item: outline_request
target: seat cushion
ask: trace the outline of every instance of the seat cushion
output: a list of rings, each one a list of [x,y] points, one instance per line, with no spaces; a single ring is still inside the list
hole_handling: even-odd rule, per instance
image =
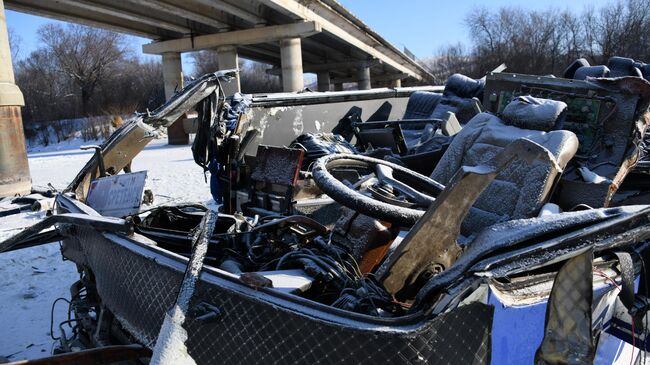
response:
[[[520,128],[504,124],[498,117],[487,113],[481,113],[476,116],[457,134],[430,177],[446,186],[461,166],[474,166],[487,164],[510,143],[519,138],[525,137],[547,148],[555,159],[558,165],[563,169],[576,152],[578,145],[577,137],[571,132],[562,130],[547,132]],[[503,170],[479,197],[472,207],[461,228],[461,235],[469,237],[486,227],[498,222],[535,216],[543,204],[547,201],[561,171],[557,171],[553,164],[538,160],[529,165],[525,161],[515,160]]]

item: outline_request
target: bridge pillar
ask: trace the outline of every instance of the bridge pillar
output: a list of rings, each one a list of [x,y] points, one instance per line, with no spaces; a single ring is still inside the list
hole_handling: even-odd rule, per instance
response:
[[[337,91],[343,91],[343,83],[335,83],[334,86],[334,90]]]
[[[238,55],[236,46],[230,45],[225,45],[217,48],[217,52],[219,68],[223,70],[228,69],[235,69],[239,68],[238,63]],[[222,82],[221,84],[225,95],[229,96],[241,91],[240,80],[239,73],[235,78],[229,82]]]
[[[358,89],[361,90],[367,90],[371,89],[370,72],[370,67],[365,65],[363,66],[358,67],[357,71]]]
[[[393,88],[397,88],[401,87],[401,79],[397,79],[389,81],[389,87]]]
[[[28,194],[31,190],[31,182],[22,121],[21,108],[24,104],[23,95],[15,83],[8,37],[3,1],[0,0],[0,197]]]
[[[163,68],[163,74],[165,97],[168,100],[174,95],[175,91],[180,91],[183,87],[183,76],[181,58],[181,54],[178,52],[166,52],[162,54]],[[169,126],[167,131],[168,135],[168,143],[172,145],[189,144],[189,135],[184,131],[182,120],[180,119]]]
[[[301,47],[301,37],[296,37],[294,38],[287,38],[280,40],[281,63],[283,90],[286,92],[301,91],[304,87]]]
[[[318,91],[324,92],[325,91],[330,91],[330,75],[328,71],[322,71],[317,73],[317,85]]]

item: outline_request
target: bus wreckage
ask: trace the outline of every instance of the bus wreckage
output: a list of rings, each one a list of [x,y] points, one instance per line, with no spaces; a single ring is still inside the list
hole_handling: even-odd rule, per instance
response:
[[[647,350],[648,277],[645,263],[650,255],[650,147],[643,138],[650,122],[650,65],[614,56],[606,66],[592,66],[578,59],[561,78],[492,72],[480,81],[453,74],[444,87],[399,88],[341,92],[223,96],[218,83],[236,71],[221,71],[198,78],[154,112],[136,115],[106,140],[65,191],[57,194],[52,216],[0,243],[0,252],[60,241],[62,255],[76,264],[81,278],[71,285],[70,309],[74,335],[61,338],[55,359],[78,361],[94,350],[93,361],[127,360],[146,363],[248,364],[323,363],[487,364],[520,363],[612,363],[624,355],[639,360]],[[209,173],[209,188],[218,207],[187,203],[139,209],[146,172],[130,172],[130,161],[154,138],[156,129],[168,126],[193,109],[197,112],[192,150],[196,163]],[[119,180],[129,189],[111,191]]]

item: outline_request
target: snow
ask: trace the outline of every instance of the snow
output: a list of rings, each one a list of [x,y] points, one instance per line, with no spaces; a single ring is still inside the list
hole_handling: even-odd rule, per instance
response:
[[[54,342],[50,337],[50,310],[55,299],[61,297],[70,299],[69,288],[79,277],[75,265],[69,261],[63,261],[57,243],[0,254],[0,322],[4,335],[0,336],[0,355],[12,360],[39,358],[50,354]],[[148,170],[148,175],[145,189],[151,189],[154,194],[154,205],[188,201],[213,204],[202,169],[194,164],[190,146],[170,146],[165,139],[154,141],[139,155],[133,160],[132,171]],[[81,151],[76,147],[93,142],[73,140],[47,146],[30,149],[28,156],[33,185],[43,187],[50,183],[57,189],[64,189],[92,155],[94,151]],[[26,227],[43,218],[44,212],[22,214],[0,218],[0,241],[18,232],[21,227]],[[58,324],[67,318],[67,303],[60,300],[55,309],[54,322],[54,336],[59,336]]]
[[[65,151],[78,150],[81,146],[94,145],[101,145],[102,140],[91,140],[85,141],[80,138],[71,138],[58,143],[47,145],[49,146],[37,145],[28,145],[28,153],[32,154],[39,153],[52,153],[61,151]]]
[[[187,331],[181,326],[185,320],[185,315],[178,305],[175,305],[172,311],[172,314],[166,313],[153,353],[150,364],[155,365],[196,365],[195,361],[189,354],[185,343],[188,338]]]

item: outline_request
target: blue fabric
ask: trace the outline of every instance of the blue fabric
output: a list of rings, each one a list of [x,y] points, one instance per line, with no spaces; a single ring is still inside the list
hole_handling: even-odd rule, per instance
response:
[[[208,169],[210,173],[210,191],[213,198],[217,204],[223,204],[223,188],[219,181],[220,168],[220,164],[216,160],[212,160],[208,165]]]
[[[246,94],[236,93],[231,98],[229,101],[229,107],[224,108],[223,119],[227,130],[231,131],[235,129],[240,115],[244,113],[249,107],[252,102],[251,96]]]

